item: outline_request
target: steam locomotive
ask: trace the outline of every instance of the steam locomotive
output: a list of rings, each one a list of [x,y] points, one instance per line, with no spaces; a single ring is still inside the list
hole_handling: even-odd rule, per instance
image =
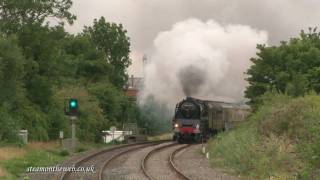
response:
[[[209,137],[214,135],[221,131],[227,130],[237,126],[239,122],[244,121],[250,112],[250,107],[244,104],[229,103],[216,101],[211,101],[196,99],[191,97],[187,97],[176,105],[174,118],[173,118],[172,122],[174,134],[173,139],[181,143],[187,140],[195,141],[198,142],[207,140]]]

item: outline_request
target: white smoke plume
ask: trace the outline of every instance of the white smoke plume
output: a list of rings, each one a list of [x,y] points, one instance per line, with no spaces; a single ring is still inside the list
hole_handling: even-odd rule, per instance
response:
[[[165,30],[169,29],[174,23],[182,21],[190,17],[194,17],[202,20],[213,19],[218,22],[224,24],[243,24],[248,25],[257,29],[262,29],[268,31],[268,43],[272,45],[277,45],[283,40],[287,40],[292,37],[296,37],[302,29],[306,30],[310,27],[319,26],[320,12],[320,0],[199,0],[103,0],[73,0],[74,4],[72,10],[77,16],[77,20],[73,26],[67,26],[68,32],[81,32],[84,25],[88,26],[92,25],[93,19],[102,16],[106,17],[107,21],[122,23],[128,32],[131,42],[133,66],[130,68],[129,73],[141,77],[142,75],[142,55],[146,54],[150,56],[153,52],[152,44],[158,33]]]
[[[171,30],[159,33],[154,41],[155,50],[153,54],[150,58],[145,68],[145,76],[144,89],[139,99],[143,102],[150,95],[154,96],[155,100],[160,103],[165,103],[172,106],[186,96],[191,96],[204,99],[231,101],[239,101],[244,99],[244,91],[247,84],[245,80],[245,71],[250,67],[250,58],[255,56],[257,44],[266,44],[268,38],[266,32],[257,30],[245,25],[223,25],[218,23],[213,20],[209,20],[206,22],[196,19],[189,19],[174,24]]]

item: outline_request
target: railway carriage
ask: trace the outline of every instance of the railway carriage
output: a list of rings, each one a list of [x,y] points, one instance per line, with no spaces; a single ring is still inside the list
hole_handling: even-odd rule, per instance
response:
[[[174,133],[174,140],[181,142],[185,140],[189,140],[198,141],[205,140],[221,131],[227,130],[237,126],[239,122],[244,121],[250,112],[250,107],[246,105],[233,103],[229,103],[216,101],[207,101],[196,99],[191,97],[187,97],[186,99],[180,102],[176,106],[175,111],[175,115],[172,122]]]

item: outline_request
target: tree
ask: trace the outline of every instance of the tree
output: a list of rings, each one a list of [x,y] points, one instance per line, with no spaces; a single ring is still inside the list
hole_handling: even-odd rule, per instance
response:
[[[125,116],[136,116],[135,109],[124,94],[122,89],[127,79],[126,70],[130,63],[129,55],[130,49],[129,39],[121,24],[107,23],[104,18],[94,21],[93,27],[86,27],[83,33],[76,35],[69,34],[65,31],[63,22],[67,21],[71,24],[75,18],[69,11],[72,4],[72,0],[0,0],[0,141],[16,140],[17,130],[22,129],[28,129],[30,140],[46,140],[58,138],[59,131],[64,130],[68,135],[68,120],[64,114],[64,105],[66,98],[77,97],[79,101],[79,119],[77,136],[86,141],[101,141],[101,131],[112,125],[120,125]],[[59,20],[59,24],[54,26],[44,22],[50,19],[55,18]]]
[[[111,64],[106,63],[103,52],[97,49],[95,45],[87,34],[78,34],[80,35],[67,37],[67,41],[65,41],[64,49],[69,56],[68,60],[69,59],[74,59],[73,64],[72,62],[72,67],[76,67],[74,74],[75,75],[83,80],[85,84],[95,83],[101,81],[109,81],[111,73],[111,68],[112,70]]]
[[[23,67],[25,62],[21,49],[17,45],[16,39],[12,38],[6,38],[0,37],[0,141],[6,140],[11,141],[16,139],[17,132],[19,125],[19,119],[14,117],[15,113],[10,112],[14,112],[21,102],[24,95],[24,90],[22,84],[22,80],[24,73]]]
[[[261,95],[270,90],[275,90],[281,93],[286,93],[292,96],[300,96],[311,90],[315,90],[318,94],[320,91],[320,49],[320,34],[316,28],[312,29],[310,28],[308,34],[302,31],[299,37],[290,39],[288,42],[284,41],[278,46],[267,47],[264,45],[257,45],[258,50],[257,57],[250,60],[254,63],[247,72],[249,76],[247,79],[249,83],[245,93],[247,98],[250,98],[252,103],[259,103]]]
[[[127,36],[127,31],[123,29],[122,24],[116,25],[118,24],[106,22],[104,17],[101,17],[99,20],[95,19],[92,27],[86,27],[84,31],[85,34],[88,34],[98,49],[104,52],[106,63],[112,64],[112,72],[110,76],[112,82],[116,87],[121,88],[124,86],[127,80],[126,68],[128,68],[131,62],[129,57],[130,49],[130,44],[129,39]]]
[[[23,84],[22,80],[24,75],[24,64],[26,63],[25,59],[22,54],[21,49],[17,45],[16,40],[12,38],[7,39],[5,38],[0,38],[0,106],[8,106],[13,109],[14,109],[19,100],[24,93]]]
[[[3,107],[0,106],[0,125],[1,123],[0,130],[0,142],[5,141],[10,142],[14,142],[18,140],[17,131],[18,133],[18,126],[17,121],[8,113],[11,111],[9,111]]]
[[[90,88],[90,90],[91,94],[95,95],[97,98],[105,116],[105,119],[108,121],[109,125],[117,125],[121,124],[122,120],[123,107],[127,106],[128,105],[128,101],[126,101],[126,96],[125,98],[124,94],[111,84],[105,83],[99,83]]]
[[[10,33],[14,33],[19,31],[21,27],[27,24],[43,24],[47,18],[54,18],[59,19],[62,24],[62,20],[67,20],[68,24],[72,24],[76,17],[68,11],[72,5],[72,0],[22,0],[24,1],[18,0],[0,0],[0,27],[3,32]]]

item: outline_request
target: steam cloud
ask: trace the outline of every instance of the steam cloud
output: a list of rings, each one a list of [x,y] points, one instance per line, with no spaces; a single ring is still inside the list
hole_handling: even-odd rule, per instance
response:
[[[310,27],[319,26],[320,12],[320,1],[318,0],[255,0],[195,0],[139,0],[135,1],[131,0],[73,0],[74,4],[72,10],[77,16],[77,20],[73,26],[67,26],[67,30],[71,32],[81,32],[84,25],[92,25],[93,19],[103,16],[109,21],[123,24],[128,31],[132,46],[132,52],[133,66],[129,69],[129,73],[141,77],[142,75],[142,55],[146,53],[149,57],[153,52],[152,44],[159,32],[169,29],[174,23],[182,21],[190,17],[194,17],[202,20],[213,19],[222,24],[244,24],[258,29],[262,29],[268,31],[268,43],[272,45],[277,45],[280,41],[289,39],[291,37],[296,37],[301,30]]]
[[[206,75],[206,71],[197,67],[193,66],[189,66],[180,70],[180,71],[178,75],[183,91],[186,96],[191,96],[199,92],[201,86],[205,83]]]
[[[267,33],[264,31],[260,31],[244,25],[222,25],[212,20],[206,22],[196,19],[188,19],[174,24],[171,30],[159,33],[154,42],[155,50],[145,68],[145,78],[144,89],[140,98],[142,102],[150,95],[154,96],[155,100],[161,103],[166,103],[171,106],[186,96],[193,96],[198,98],[214,100],[235,101],[243,100],[244,91],[246,84],[244,73],[250,65],[250,58],[255,55],[257,44],[265,44],[267,41]]]

